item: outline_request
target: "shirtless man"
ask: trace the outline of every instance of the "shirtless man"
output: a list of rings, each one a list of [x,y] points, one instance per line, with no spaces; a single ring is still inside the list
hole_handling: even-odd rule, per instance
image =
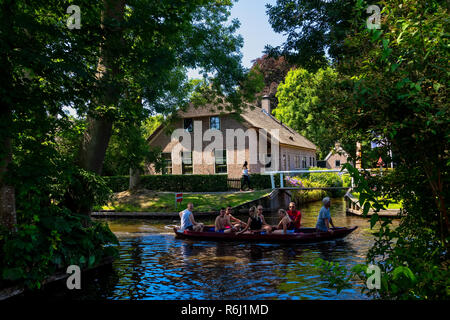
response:
[[[215,232],[220,232],[227,233],[232,232],[231,223],[230,219],[229,218],[225,213],[226,213],[225,208],[222,208],[221,207],[219,217],[218,215],[215,221]]]
[[[232,208],[231,206],[227,206],[226,211],[226,215],[231,223],[233,223],[233,225],[231,227],[236,230],[240,230],[246,227],[247,224],[239,219],[235,217],[231,214],[232,212]]]

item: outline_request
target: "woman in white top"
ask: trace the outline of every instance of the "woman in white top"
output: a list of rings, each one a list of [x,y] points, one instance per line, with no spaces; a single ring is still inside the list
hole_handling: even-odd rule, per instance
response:
[[[241,190],[239,191],[243,191],[243,190],[245,183],[248,187],[248,190],[251,191],[253,191],[253,189],[251,189],[249,175],[248,165],[247,161],[245,161],[243,166],[242,175]]]

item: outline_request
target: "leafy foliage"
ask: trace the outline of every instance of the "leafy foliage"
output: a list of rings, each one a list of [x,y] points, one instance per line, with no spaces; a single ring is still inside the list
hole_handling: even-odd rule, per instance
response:
[[[278,106],[273,112],[277,118],[309,139],[318,146],[318,151],[320,158],[324,159],[337,140],[342,140],[342,137],[337,136],[335,131],[331,124],[338,119],[330,119],[336,116],[326,108],[321,98],[321,93],[328,92],[329,88],[328,85],[336,81],[337,75],[336,71],[329,67],[325,69],[320,69],[315,73],[309,72],[305,69],[300,68],[289,71],[284,81],[278,86],[278,90],[276,95],[278,99]]]
[[[266,51],[273,55],[282,55],[288,58],[288,61],[313,72],[320,68],[327,66],[328,62],[326,56],[327,53],[332,60],[338,60],[342,58],[345,51],[344,41],[351,28],[350,22],[353,15],[353,8],[356,0],[318,0],[314,1],[306,0],[278,0],[275,5],[266,5],[270,23],[276,33],[287,33],[287,41],[278,47],[267,46]]]
[[[93,153],[100,161],[100,170],[109,139],[109,128],[116,122],[117,148],[127,152],[119,155],[119,167],[138,167],[146,157],[156,156],[146,148],[140,125],[148,115],[157,113],[168,114],[186,102],[192,89],[186,77],[187,68],[199,68],[214,75],[216,86],[225,95],[234,96],[236,84],[245,79],[239,52],[243,40],[234,34],[239,24],[236,20],[228,23],[232,1],[226,0],[160,1],[129,0],[123,12],[116,10],[114,18],[103,13],[111,13],[104,5],[111,5],[111,1],[76,1],[82,12],[81,30],[69,29],[66,24],[68,3],[64,4],[60,1],[18,1],[6,0],[0,2],[0,40],[1,56],[0,83],[0,186],[12,187],[17,201],[7,204],[16,208],[17,218],[17,231],[1,229],[0,240],[0,276],[3,281],[17,281],[31,287],[39,287],[43,280],[57,270],[73,263],[83,267],[95,265],[104,257],[114,254],[116,239],[107,227],[90,221],[88,214],[94,204],[103,204],[111,194],[103,179],[82,164],[84,141],[98,141],[99,135],[103,142]],[[65,107],[71,107],[80,118],[75,119],[67,116]],[[101,128],[92,126],[97,120]],[[117,5],[125,2],[113,1]]]
[[[266,54],[261,57],[262,58],[257,58],[253,63],[251,70],[263,77],[264,86],[261,92],[256,94],[257,97],[261,97],[265,95],[268,95],[270,99],[272,109],[276,108],[278,104],[278,99],[276,99],[276,95],[278,86],[285,78],[288,72],[294,65],[289,64],[283,56],[277,57],[278,58],[271,57]]]
[[[372,207],[376,211],[384,207],[379,198],[387,198],[401,201],[406,214],[396,229],[392,228],[390,221],[375,214],[371,218],[371,227],[377,227],[375,242],[367,257],[367,264],[378,265],[382,272],[380,289],[367,291],[369,295],[386,299],[449,299],[449,233],[448,210],[449,189],[448,154],[449,139],[448,76],[447,72],[448,40],[444,30],[448,29],[448,9],[442,1],[382,1],[382,30],[366,30],[364,11],[368,3],[364,1],[357,1],[353,23],[354,33],[345,41],[350,51],[358,49],[358,54],[350,55],[338,65],[339,78],[333,85],[341,90],[331,92],[326,102],[339,118],[339,122],[333,123],[339,131],[351,133],[363,143],[363,151],[369,163],[382,155],[385,162],[395,161],[396,169],[382,177],[374,177],[367,172],[360,173],[349,165],[344,165],[355,180],[365,214]],[[371,150],[365,146],[375,137],[384,142],[381,147]],[[363,280],[368,276],[360,269],[355,272]]]

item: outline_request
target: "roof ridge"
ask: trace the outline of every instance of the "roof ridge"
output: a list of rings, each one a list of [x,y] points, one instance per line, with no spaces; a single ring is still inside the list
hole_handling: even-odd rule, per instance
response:
[[[270,118],[277,122],[278,123],[289,131],[294,134],[300,134],[297,132],[293,129],[288,126],[280,120],[275,117],[266,111],[267,110],[262,109],[263,113],[264,113],[270,116]]]

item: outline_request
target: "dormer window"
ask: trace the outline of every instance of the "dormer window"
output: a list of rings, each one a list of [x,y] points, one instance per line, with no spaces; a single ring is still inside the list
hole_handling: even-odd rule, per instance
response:
[[[184,129],[189,132],[192,132],[193,130],[193,119],[191,118],[188,118],[184,119]]]
[[[213,129],[220,130],[220,120],[219,116],[213,116],[211,117],[210,118],[210,129]]]

